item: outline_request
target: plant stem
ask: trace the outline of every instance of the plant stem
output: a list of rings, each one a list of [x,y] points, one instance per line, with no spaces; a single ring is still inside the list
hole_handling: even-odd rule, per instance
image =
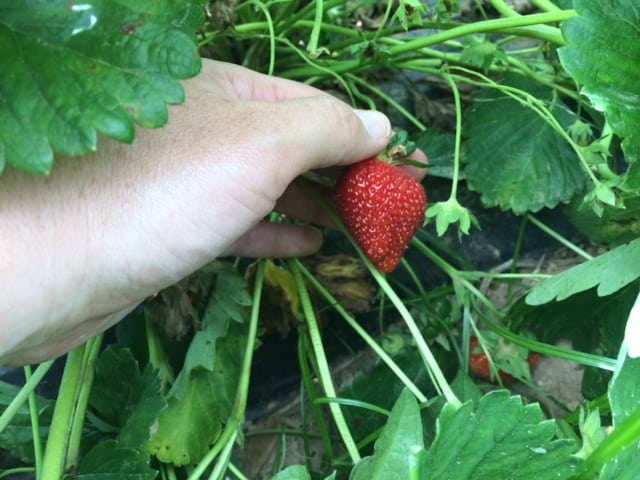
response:
[[[0,472],[0,479],[9,478],[9,479],[14,478],[13,475],[26,474],[34,473],[34,469],[31,467],[16,467],[18,468],[14,468],[3,471]]]
[[[228,467],[231,472],[239,479],[242,480],[249,480],[233,463],[229,463]]]
[[[308,415],[304,400],[304,392],[306,391],[310,401],[310,408],[317,424],[316,428],[319,437],[323,444],[324,456],[330,459],[334,457],[334,451],[331,437],[327,423],[321,409],[316,401],[317,397],[314,381],[309,365],[310,361],[307,344],[304,342],[308,339],[302,335],[299,335],[297,350],[299,364],[301,372],[301,391],[300,398],[302,425],[302,437],[305,453],[307,459],[311,458],[312,454],[308,439],[311,434],[309,430],[307,421]],[[311,468],[310,461],[307,467]],[[319,369],[315,368],[316,372]]]
[[[505,17],[517,17],[521,15],[515,11],[507,4],[502,0],[490,0],[491,5],[496,9],[496,11]]]
[[[93,376],[93,365],[101,344],[102,336],[98,335],[69,353],[66,362],[55,407],[42,463],[41,480],[60,480],[67,467],[75,466],[77,462],[83,424]]]
[[[415,341],[427,368],[435,380],[434,385],[441,393],[447,402],[457,407],[462,404],[451,388],[417,325],[410,312],[388,282],[383,274],[378,271],[362,253],[359,249],[365,263],[369,268],[375,280],[388,297],[407,326]]]
[[[224,445],[219,458],[209,477],[209,480],[214,480],[221,479],[225,478],[226,469],[228,465],[230,459],[231,451],[235,444],[238,434],[238,426],[231,431],[230,439],[225,440]]]
[[[316,58],[322,53],[318,49],[319,38],[321,30],[322,25],[323,11],[324,7],[323,4],[323,0],[315,0],[315,18],[307,48],[308,53],[310,54],[311,58]]]
[[[85,344],[71,351],[67,356],[66,362],[55,407],[44,454],[41,480],[60,480],[64,474],[66,454],[72,424],[72,420],[78,396],[78,389],[82,372],[82,363],[87,346]]]
[[[312,347],[318,366],[320,380],[326,397],[332,399],[337,397],[336,391],[332,382],[329,364],[323,347],[322,340],[315,314],[308,291],[303,278],[300,263],[297,259],[292,259],[287,261],[287,263],[293,276],[298,292],[301,306],[307,321],[309,335]],[[353,464],[356,464],[361,458],[355,442],[349,429],[339,404],[330,402],[329,406],[336,426]]]
[[[593,259],[593,256],[588,253],[576,245],[572,242],[565,238],[532,215],[528,213],[527,220],[533,224],[545,233],[553,238],[564,246],[583,258],[588,261]]]
[[[552,127],[556,133],[562,137],[569,145],[576,154],[582,165],[585,172],[596,186],[601,184],[590,167],[590,165],[584,155],[583,148],[576,144],[576,143],[558,121],[553,114],[540,99],[523,90],[506,85],[502,85],[497,83],[488,77],[478,72],[462,67],[451,67],[451,70],[455,70],[463,72],[471,76],[475,76],[483,80],[481,82],[475,81],[465,76],[457,76],[460,80],[475,85],[496,89],[519,103],[525,107],[531,109],[536,113]]]
[[[78,463],[85,416],[87,407],[94,378],[94,367],[95,361],[98,356],[102,342],[102,334],[88,341],[82,363],[83,368],[80,380],[79,390],[75,410],[73,415],[71,431],[70,431],[65,463],[66,469],[76,467]]]
[[[385,351],[368,333],[365,329],[360,326],[356,321],[339,303],[309,271],[304,265],[300,264],[300,268],[303,274],[306,278],[314,287],[356,332],[378,356],[393,372],[421,403],[425,403],[427,398]]]
[[[460,165],[461,135],[462,137],[462,109],[459,91],[455,82],[448,73],[444,73],[443,77],[449,84],[452,90],[456,113],[456,125],[454,149],[454,161],[452,183],[451,193],[449,199],[452,200],[457,200],[457,190],[459,177]]]
[[[31,391],[28,398],[29,407],[32,431],[32,438],[34,453],[36,478],[39,478],[42,465],[42,444],[40,432],[40,428],[39,415],[35,393]],[[24,369],[25,379],[25,383],[28,383],[32,376],[32,370],[30,366],[25,366]]]
[[[28,401],[29,397],[53,364],[53,360],[42,363],[38,366],[35,371],[26,382],[24,386],[20,390],[0,416],[0,432],[2,432],[13,419],[19,410],[26,401]]]
[[[268,9],[263,2],[255,0],[251,0],[250,3],[256,6],[259,10],[261,10],[265,18],[269,34],[269,42],[270,46],[269,53],[269,62],[268,75],[273,75],[275,68],[275,55],[276,51],[275,44],[275,39],[276,37],[272,18]]]
[[[538,8],[543,11],[552,12],[557,12],[561,11],[560,7],[554,4],[549,0],[531,0],[532,4],[536,6]]]
[[[617,363],[615,359],[573,350],[563,348],[543,343],[529,338],[523,337],[497,324],[486,315],[482,315],[483,322],[488,328],[504,338],[512,342],[529,350],[540,353],[544,355],[566,360],[583,365],[610,371],[614,371]],[[481,293],[476,290],[475,294]]]
[[[545,26],[540,24],[561,22],[576,15],[575,10],[562,10],[559,12],[543,13],[514,17],[489,20],[468,24],[464,24],[446,31],[408,41],[401,45],[390,47],[389,52],[391,57],[468,35],[478,33],[493,32],[520,27]],[[543,32],[546,40],[559,45],[564,45],[565,42],[559,29],[554,27],[553,30]],[[537,32],[541,32],[540,27]]]
[[[335,212],[328,204],[324,198],[316,192],[312,187],[306,189],[313,199],[321,205],[331,218],[357,250],[360,257],[372,274],[376,281],[392,302],[407,325],[415,340],[420,351],[428,371],[435,378],[434,385],[444,396],[446,401],[456,406],[460,406],[461,403],[449,385],[437,362],[409,311],[382,274],[377,270],[363,252],[353,237],[349,233],[340,219]],[[448,265],[443,259],[442,264]]]
[[[412,123],[421,131],[425,131],[427,127],[413,115],[391,97],[378,88],[352,74],[345,75],[353,82],[363,86],[371,91],[390,105]]]

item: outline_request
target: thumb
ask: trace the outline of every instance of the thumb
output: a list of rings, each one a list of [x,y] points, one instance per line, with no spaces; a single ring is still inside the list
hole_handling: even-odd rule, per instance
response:
[[[291,166],[297,175],[310,170],[353,163],[378,154],[387,144],[392,133],[390,121],[384,114],[376,111],[357,110],[328,95],[314,96],[264,104],[266,111],[263,120],[268,127],[263,130],[266,134],[276,135],[277,141],[272,137],[268,143],[272,149],[270,153],[281,166],[284,159]]]

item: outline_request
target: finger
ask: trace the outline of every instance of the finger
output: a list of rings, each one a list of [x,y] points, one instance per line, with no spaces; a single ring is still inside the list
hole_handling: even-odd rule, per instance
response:
[[[234,64],[204,59],[201,75],[209,81],[222,87],[229,96],[236,99],[250,101],[282,101],[297,98],[321,95],[328,95],[320,90],[308,85],[298,82],[262,74]]]
[[[325,226],[334,226],[329,214],[323,206],[311,197],[307,189],[311,188],[315,189],[316,193],[325,197],[327,203],[331,203],[331,190],[315,185],[306,187],[298,182],[294,182],[276,202],[275,211],[284,215],[309,222],[316,225]]]
[[[426,176],[427,172],[428,159],[424,152],[420,150],[416,150],[409,158],[415,161],[425,164],[425,167],[418,167],[410,165],[406,165],[402,166],[405,171],[418,180],[422,180]]]
[[[322,233],[315,228],[288,224],[276,224],[264,221],[259,223],[239,239],[227,250],[226,255],[233,255],[262,258],[275,257],[290,257],[310,255],[318,251],[322,244]]]
[[[268,170],[265,174],[272,174],[282,171],[296,176],[311,170],[339,165],[347,165],[373,156],[380,152],[388,142],[390,134],[390,124],[388,118],[379,112],[354,110],[339,100],[323,95],[274,103],[254,105],[253,118],[257,123],[253,130],[260,139],[254,137],[254,141],[261,146],[261,165]]]

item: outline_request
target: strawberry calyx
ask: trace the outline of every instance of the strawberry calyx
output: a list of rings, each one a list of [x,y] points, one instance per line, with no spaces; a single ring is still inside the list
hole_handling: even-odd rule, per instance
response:
[[[416,151],[417,147],[416,143],[410,140],[407,132],[403,130],[396,132],[385,148],[376,158],[380,160],[395,166],[404,165],[409,165],[421,168],[426,168],[426,164],[408,158]]]

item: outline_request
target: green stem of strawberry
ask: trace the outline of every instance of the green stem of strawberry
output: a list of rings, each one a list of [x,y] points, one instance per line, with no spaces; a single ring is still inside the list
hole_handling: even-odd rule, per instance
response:
[[[318,366],[319,374],[321,383],[326,396],[330,399],[336,399],[337,395],[333,384],[327,359],[324,350],[320,330],[317,323],[314,309],[301,270],[299,261],[296,259],[287,260],[287,264],[293,276],[298,293],[301,307],[307,322],[309,336]],[[357,463],[361,458],[356,444],[349,429],[339,404],[335,402],[330,402],[329,406],[334,420],[353,464]]]
[[[615,370],[616,360],[602,356],[567,349],[550,345],[520,336],[497,324],[492,318],[502,318],[504,314],[496,308],[493,304],[468,278],[470,273],[474,277],[476,273],[460,271],[447,262],[418,238],[414,238],[411,243],[417,249],[450,277],[454,284],[458,284],[476,298],[488,313],[484,314],[481,308],[475,310],[481,315],[484,325],[502,337],[520,346],[544,355],[568,360],[583,365],[611,371]]]
[[[420,390],[394,361],[388,353],[372,338],[366,330],[359,325],[356,321],[342,306],[339,302],[313,275],[303,264],[299,264],[300,270],[306,279],[327,301],[357,333],[365,342],[380,358],[398,378],[413,395],[417,398],[420,403],[425,403],[428,399]]]
[[[450,195],[450,199],[456,199],[457,195],[457,189],[459,177],[460,165],[461,136],[462,132],[462,109],[459,91],[455,82],[449,74],[445,73],[443,77],[450,85],[454,99],[454,102],[456,114],[456,128],[455,133],[454,156],[453,174],[452,181],[452,186]]]
[[[427,166],[423,163],[412,161],[408,157],[416,151],[417,147],[415,142],[409,140],[407,131],[401,130],[396,133],[391,139],[383,152],[382,152],[376,157],[380,160],[393,165],[408,165],[408,164],[424,168]]]
[[[99,348],[102,342],[102,335],[99,335],[68,354],[46,444],[42,465],[42,480],[48,480],[61,479],[67,467],[77,465],[81,429],[93,378],[93,364],[99,352]]]
[[[378,284],[385,293],[403,319],[417,344],[426,366],[433,378],[435,387],[447,402],[457,407],[461,406],[461,402],[452,390],[422,334],[409,311],[405,305],[387,281],[385,276],[381,273],[363,256],[363,259],[369,268],[374,278]]]

